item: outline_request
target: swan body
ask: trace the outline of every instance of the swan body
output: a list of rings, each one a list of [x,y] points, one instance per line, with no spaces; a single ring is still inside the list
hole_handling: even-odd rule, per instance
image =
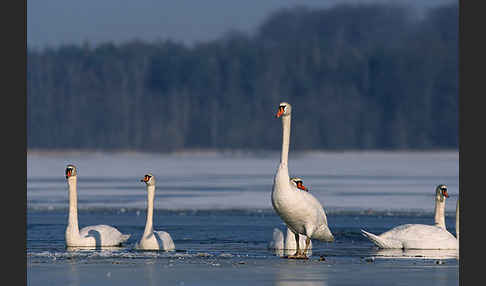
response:
[[[361,230],[364,235],[380,248],[387,249],[457,249],[458,243],[457,239],[449,232],[439,227],[431,225],[415,224],[404,224],[396,227],[380,235],[375,235],[371,233]]]
[[[129,234],[123,234],[115,228],[111,226],[102,224],[100,225],[86,226],[80,230],[78,225],[77,204],[77,168],[73,165],[69,164],[66,169],[66,177],[68,182],[69,198],[69,207],[68,224],[65,233],[65,238],[66,246],[71,247],[90,247],[113,246],[119,246],[128,240],[130,236]]]
[[[175,249],[175,245],[169,233],[162,231],[153,231],[153,208],[155,192],[155,177],[150,173],[145,175],[141,181],[146,183],[147,193],[147,216],[145,228],[144,232],[140,240],[136,243],[135,248],[141,250],[160,250],[169,251]]]
[[[396,227],[379,235],[377,235],[361,230],[362,234],[380,248],[385,249],[458,249],[458,239],[451,234],[445,227],[445,223],[444,210],[445,200],[448,196],[447,191],[447,187],[444,185],[438,185],[436,190],[435,225],[413,224],[405,224]],[[456,216],[456,220],[458,220],[458,216]]]
[[[322,241],[333,242],[334,238],[327,224],[327,218],[323,208],[319,201],[310,192],[302,192],[290,182],[288,167],[288,155],[290,139],[291,105],[283,101],[279,106],[279,111],[276,117],[282,117],[283,134],[281,160],[276,173],[274,179],[271,197],[273,208],[286,224],[296,237],[296,242],[299,234],[307,236],[304,252],[306,251],[311,239],[317,239]],[[300,244],[297,242],[297,251],[293,258],[302,257],[306,257],[300,250]]]
[[[161,249],[165,251],[175,250],[175,245],[169,233],[162,231],[153,231],[152,233],[143,236],[140,241],[136,244],[135,248],[141,250],[159,250]]]
[[[272,203],[274,208],[282,219],[294,233],[305,235],[313,239],[330,242],[334,240],[333,236],[327,224],[327,218],[322,206],[316,198],[310,193],[300,191],[288,183],[288,167],[280,165],[276,174],[272,194]]]
[[[269,242],[268,248],[276,251],[279,255],[283,255],[283,251],[285,250],[285,255],[290,255],[291,250],[295,251],[297,249],[295,237],[294,233],[287,227],[287,232],[285,240],[282,232],[279,228],[274,228],[272,241]],[[309,190],[304,186],[302,178],[294,177],[290,178],[290,182],[296,187],[301,190],[308,192]],[[304,245],[305,243],[305,236],[299,235],[299,244]],[[308,250],[312,249],[312,240],[309,245]]]
[[[268,248],[276,251],[278,255],[282,256],[285,249],[285,255],[290,255],[290,251],[294,251],[297,250],[296,238],[293,232],[287,226],[287,232],[286,237],[284,243],[284,237],[282,231],[275,227],[273,233],[273,238],[270,242]],[[303,179],[296,177],[292,177],[294,178],[290,178],[290,182],[297,188],[304,191],[308,192],[309,191],[303,184]],[[306,242],[305,236],[299,235],[299,244],[303,246]],[[312,241],[310,241],[308,248],[309,254],[311,253],[310,251],[312,248]]]
[[[123,234],[115,228],[111,226],[107,225],[94,225],[85,227],[79,230],[79,236],[74,233],[66,231],[66,245],[70,247],[87,247],[110,246],[119,246],[123,243],[127,241],[130,236],[131,235]]]

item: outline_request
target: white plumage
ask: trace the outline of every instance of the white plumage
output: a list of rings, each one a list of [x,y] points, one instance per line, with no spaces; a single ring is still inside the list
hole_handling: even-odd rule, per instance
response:
[[[147,197],[147,216],[145,228],[144,232],[140,240],[136,243],[135,248],[142,250],[159,250],[161,249],[166,251],[175,250],[175,245],[169,233],[164,231],[153,231],[153,210],[155,191],[155,187],[156,181],[154,176],[150,173],[147,173],[141,181],[146,183]]]
[[[413,224],[407,224],[398,226],[377,236],[367,231],[361,230],[362,234],[375,244],[378,248],[387,249],[459,249],[458,239],[451,234],[445,227],[445,199],[448,197],[446,185],[437,185],[436,190],[435,202],[436,204],[434,217],[435,225]],[[456,210],[456,221],[459,221],[458,210],[458,203]],[[455,234],[459,237],[458,227]]]
[[[311,239],[317,239],[322,241],[333,242],[334,238],[328,226],[325,212],[319,201],[310,193],[299,190],[290,182],[288,167],[288,155],[290,139],[291,105],[283,101],[279,106],[277,117],[282,117],[283,134],[281,160],[274,178],[271,200],[273,207],[277,213],[295,235],[301,234],[307,236],[305,252],[309,245]],[[291,258],[304,258],[306,257],[297,241],[297,250],[294,256],[288,256]]]
[[[77,170],[75,166],[71,164],[69,164],[66,169],[66,178],[68,182],[69,198],[69,209],[68,224],[65,233],[65,238],[66,246],[71,247],[91,247],[114,246],[119,246],[128,240],[130,236],[129,234],[123,234],[115,228],[111,226],[102,224],[100,225],[87,226],[79,230],[77,208]]]

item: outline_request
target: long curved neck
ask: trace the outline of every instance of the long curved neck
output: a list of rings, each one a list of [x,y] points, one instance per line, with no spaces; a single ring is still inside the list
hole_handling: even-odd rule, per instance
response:
[[[459,226],[460,228],[459,219],[459,199],[457,200],[456,211],[456,237],[459,241]]]
[[[68,225],[68,229],[70,229],[70,232],[79,234],[78,216],[77,207],[77,177],[73,176],[75,177],[71,177],[68,179],[69,197],[69,204]]]
[[[282,128],[283,130],[282,135],[282,145],[281,160],[280,164],[283,166],[288,164],[288,157],[290,141],[291,120],[291,115],[286,115],[288,116],[282,116]]]
[[[435,225],[444,229],[446,229],[445,222],[445,199],[442,199],[442,200],[436,197],[435,208],[435,215],[434,217]]]
[[[147,212],[146,223],[144,232],[144,236],[150,235],[153,231],[153,210],[154,202],[155,190],[155,186],[153,185],[148,185],[147,188]]]

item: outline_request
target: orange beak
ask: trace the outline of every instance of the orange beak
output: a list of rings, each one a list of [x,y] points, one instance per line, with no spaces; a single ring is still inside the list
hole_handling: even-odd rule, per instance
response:
[[[71,175],[71,170],[68,170],[66,173],[66,179],[68,179]]]
[[[449,196],[447,190],[444,190],[443,193],[443,194],[447,199]]]
[[[144,176],[144,178],[140,181],[144,182],[146,182],[150,179],[149,178],[148,176]]]
[[[278,119],[284,112],[284,108],[283,107],[279,107],[278,114],[277,112],[276,116]]]
[[[307,189],[302,183],[298,183],[297,185],[297,189],[298,188],[302,190],[307,191]]]

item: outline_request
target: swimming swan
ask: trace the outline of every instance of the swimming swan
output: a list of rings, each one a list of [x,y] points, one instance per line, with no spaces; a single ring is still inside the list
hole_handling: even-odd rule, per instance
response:
[[[130,236],[129,234],[123,234],[114,227],[106,225],[99,225],[87,226],[79,230],[77,208],[77,169],[74,165],[70,164],[66,167],[65,173],[68,184],[69,194],[69,209],[68,224],[65,233],[65,242],[68,247],[90,247],[113,246],[118,246],[127,241]]]
[[[448,196],[446,185],[441,184],[436,187],[434,225],[414,224],[407,224],[398,226],[379,235],[377,235],[361,230],[362,234],[374,243],[377,247],[384,249],[394,249],[398,248],[403,249],[458,249],[458,240],[450,232],[446,230],[444,213],[445,209],[445,201]],[[456,215],[456,221],[459,221],[458,210],[457,204]],[[456,229],[457,237],[459,237],[459,231]]]
[[[327,218],[324,210],[321,204],[311,193],[302,191],[294,187],[290,181],[288,169],[288,156],[290,140],[291,110],[291,105],[285,102],[279,103],[277,118],[281,117],[283,133],[281,159],[274,177],[271,199],[273,207],[278,214],[291,230],[294,234],[296,242],[296,253],[287,257],[289,258],[304,259],[308,258],[305,253],[309,247],[311,239],[317,239],[322,241],[331,242],[335,240],[327,224]],[[299,234],[307,236],[304,251],[300,248],[299,238]]]
[[[144,250],[157,250],[162,249],[166,251],[173,250],[176,248],[170,234],[164,231],[153,231],[153,210],[155,191],[155,185],[156,181],[154,176],[150,173],[147,173],[141,181],[146,183],[147,197],[147,213],[145,229],[143,234],[141,238],[134,248]]]

